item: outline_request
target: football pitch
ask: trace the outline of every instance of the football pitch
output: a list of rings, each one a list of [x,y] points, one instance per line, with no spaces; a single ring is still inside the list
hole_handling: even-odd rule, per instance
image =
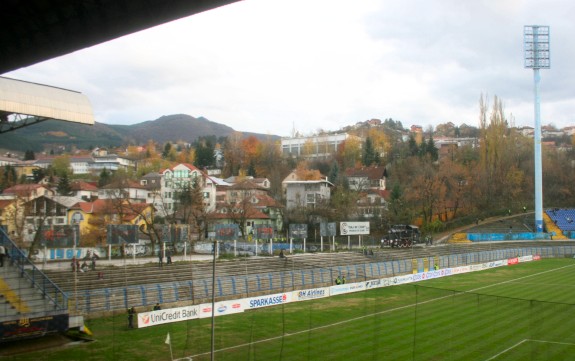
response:
[[[315,300],[262,308],[215,319],[214,360],[499,360],[573,360],[575,352],[575,259],[541,260],[403,285],[387,287]],[[170,347],[175,360],[211,360],[211,319],[199,319],[134,330],[126,328],[126,315],[122,314],[86,321],[96,341],[4,358],[10,360],[171,360]],[[170,346],[165,342],[169,332]]]

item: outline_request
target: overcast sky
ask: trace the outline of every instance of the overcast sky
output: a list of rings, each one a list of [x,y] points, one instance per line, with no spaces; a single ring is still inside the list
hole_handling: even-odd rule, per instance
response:
[[[575,1],[569,0],[355,0],[245,0],[240,2],[169,23],[6,74],[13,78],[52,85],[82,92],[91,100],[97,121],[110,124],[131,124],[156,119],[163,115],[183,113],[225,124],[237,130],[289,136],[293,128],[307,135],[320,130],[334,130],[372,118],[400,120],[406,128],[414,124],[426,127],[448,122],[478,126],[478,102],[480,95],[497,96],[503,101],[506,113],[514,118],[515,125],[533,125],[533,70],[523,68],[523,25],[549,25],[551,35],[551,70],[541,70],[541,122],[562,127],[575,124],[575,38]]]

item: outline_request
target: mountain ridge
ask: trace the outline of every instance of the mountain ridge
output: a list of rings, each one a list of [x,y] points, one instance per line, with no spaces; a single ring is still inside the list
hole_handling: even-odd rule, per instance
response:
[[[149,120],[129,125],[96,123],[92,126],[74,123],[53,120],[49,120],[10,132],[0,134],[0,148],[7,150],[18,151],[32,150],[36,152],[63,147],[69,148],[90,149],[97,147],[117,147],[125,145],[141,145],[146,143],[150,140],[160,144],[181,141],[192,143],[200,137],[210,136],[221,137],[226,137],[237,131],[226,125],[212,121],[204,117],[195,117],[185,114],[163,115],[155,120]],[[245,137],[254,136],[260,139],[279,139],[279,136],[266,134],[238,131]]]

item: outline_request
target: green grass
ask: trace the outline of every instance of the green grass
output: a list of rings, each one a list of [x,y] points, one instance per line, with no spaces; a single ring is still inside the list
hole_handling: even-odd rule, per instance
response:
[[[575,301],[575,261],[571,259],[555,259],[528,263],[443,278],[407,285],[383,288],[313,301],[299,302],[216,318],[215,360],[462,360],[571,360],[575,354]],[[170,360],[170,348],[164,342],[167,332],[171,334],[174,359],[192,356],[194,361],[210,359],[211,319],[203,319],[132,330],[126,329],[126,314],[119,314],[115,316],[87,321],[88,327],[94,332],[96,341],[5,358],[9,360]]]

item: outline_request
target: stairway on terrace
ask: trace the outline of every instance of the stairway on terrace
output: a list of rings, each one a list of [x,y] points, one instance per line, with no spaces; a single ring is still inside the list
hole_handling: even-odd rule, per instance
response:
[[[17,267],[11,265],[10,262],[5,262],[4,267],[0,267],[0,321],[12,320],[39,314],[43,314],[54,309],[52,304],[42,293],[38,288],[33,287],[29,279],[21,276],[20,271]]]

